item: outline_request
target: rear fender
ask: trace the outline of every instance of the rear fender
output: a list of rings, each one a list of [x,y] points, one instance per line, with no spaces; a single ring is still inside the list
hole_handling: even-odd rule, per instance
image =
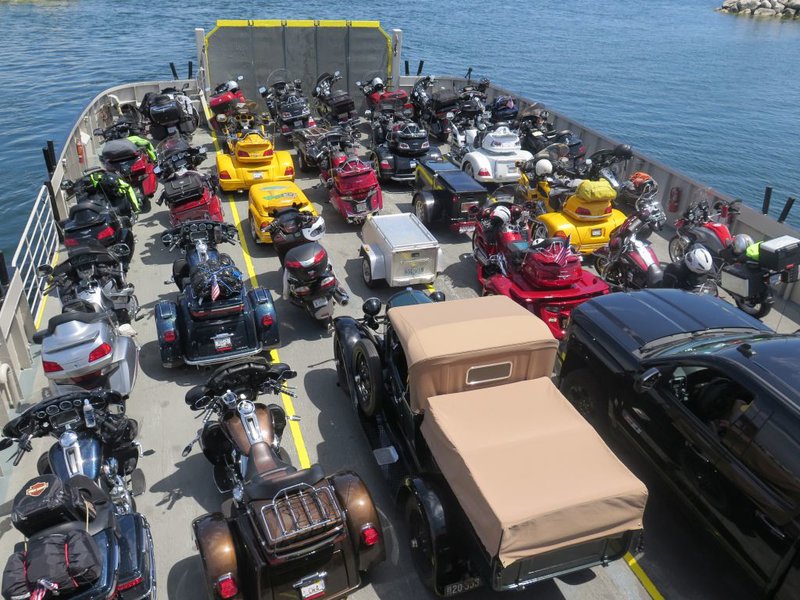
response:
[[[274,176],[276,180],[289,180],[294,181],[295,175],[294,165],[291,154],[287,151],[277,151],[273,154],[277,160],[277,164],[275,166]],[[285,175],[286,171],[290,167],[292,171],[290,176]]]
[[[487,157],[480,152],[471,152],[466,155],[462,164],[470,163],[473,169],[473,178],[480,182],[492,182],[494,179],[494,170],[495,164]],[[481,169],[489,170],[490,176],[480,176],[478,174]]]
[[[437,205],[435,197],[433,193],[427,190],[420,190],[415,193],[411,203],[416,203],[417,199],[421,197],[425,205],[427,215],[433,220],[437,219],[440,213],[441,207]]]
[[[378,513],[370,493],[364,482],[354,471],[343,471],[330,476],[329,480],[333,485],[338,500],[345,513],[351,541],[356,554],[358,570],[362,572],[385,560],[386,556],[384,534]],[[372,546],[366,546],[362,539],[361,533],[364,528],[372,525],[379,533],[378,542]]]
[[[231,530],[226,520],[222,514],[217,512],[200,517],[192,522],[193,533],[200,556],[208,590],[216,590],[217,582],[220,577],[231,574],[240,591],[230,600],[242,600],[242,582],[238,574],[236,548]],[[214,593],[209,593],[213,598],[218,596]]]
[[[224,191],[233,191],[244,185],[239,175],[231,157],[220,150],[216,155],[217,171],[219,175],[219,186]],[[227,174],[227,179],[224,175]]]
[[[181,334],[177,319],[177,307],[175,303],[168,301],[162,301],[155,305],[155,317],[157,329],[159,349],[160,349],[162,363],[166,366],[177,366],[182,363],[181,340]],[[175,335],[175,340],[171,342],[165,341],[165,334],[169,331],[173,331]]]
[[[263,288],[256,288],[248,293],[248,297],[253,307],[255,323],[259,339],[262,344],[265,348],[275,348],[280,345],[279,326],[278,318],[270,291]],[[271,324],[265,325],[263,323],[264,319],[271,320]]]
[[[549,212],[537,217],[540,222],[544,223],[547,228],[549,237],[553,237],[557,231],[561,231],[566,235],[570,235],[572,240],[577,241],[580,239],[577,231],[574,225],[567,220],[563,214],[556,212]]]
[[[366,337],[362,331],[358,323],[354,318],[348,316],[334,317],[333,324],[335,337],[342,346],[343,360],[343,367],[346,373],[346,379],[349,388],[352,377],[350,370],[352,363],[353,349],[358,340]],[[352,396],[353,390],[349,389],[345,391]]]
[[[117,578],[119,583],[127,583],[141,577],[141,582],[132,588],[130,592],[134,597],[152,589],[155,585],[155,564],[152,538],[149,527],[145,519],[138,513],[117,516],[118,528],[121,535],[126,541],[128,547],[136,549],[134,553],[120,552],[120,562],[118,567]]]
[[[359,254],[369,260],[373,279],[386,279],[386,274],[385,269],[384,256],[382,252],[377,251],[377,249],[367,244],[362,244]]]

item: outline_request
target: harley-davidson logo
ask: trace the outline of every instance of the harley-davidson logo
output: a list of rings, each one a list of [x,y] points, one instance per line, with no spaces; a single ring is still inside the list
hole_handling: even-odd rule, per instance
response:
[[[45,482],[37,482],[29,487],[26,491],[26,496],[36,497],[40,496],[49,486],[49,483]]]

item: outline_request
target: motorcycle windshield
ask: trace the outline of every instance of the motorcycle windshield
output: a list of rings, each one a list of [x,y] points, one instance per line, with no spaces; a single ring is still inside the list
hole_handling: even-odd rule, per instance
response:
[[[83,431],[78,434],[78,440],[75,448],[64,448],[57,442],[51,447],[48,455],[50,466],[54,474],[65,481],[75,475],[83,475],[93,480],[99,477],[102,457],[100,441],[89,432]]]

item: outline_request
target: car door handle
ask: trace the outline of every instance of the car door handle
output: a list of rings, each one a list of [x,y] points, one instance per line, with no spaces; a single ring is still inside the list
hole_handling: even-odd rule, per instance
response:
[[[711,460],[696,447],[690,442],[686,442],[687,449],[691,451],[694,455],[702,461],[707,464],[711,464]]]
[[[775,525],[765,514],[760,511],[755,511],[755,515],[758,520],[765,526],[774,537],[780,540],[785,540],[786,536],[779,526]]]

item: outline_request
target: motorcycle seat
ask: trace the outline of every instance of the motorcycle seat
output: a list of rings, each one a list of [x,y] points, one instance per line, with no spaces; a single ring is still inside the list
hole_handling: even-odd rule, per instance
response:
[[[56,328],[61,325],[70,322],[76,321],[86,324],[90,324],[102,321],[113,319],[113,312],[108,311],[102,312],[74,312],[64,313],[54,316],[49,320],[47,328],[37,331],[32,338],[33,342],[40,345],[44,339],[55,332]]]
[[[291,486],[304,483],[311,484],[316,483],[324,478],[324,472],[319,465],[314,465],[308,469],[298,471],[291,465],[283,461],[271,447],[264,441],[251,445],[248,457],[248,461],[246,471],[244,475],[244,492],[250,500],[263,500],[272,498],[281,490]]]

